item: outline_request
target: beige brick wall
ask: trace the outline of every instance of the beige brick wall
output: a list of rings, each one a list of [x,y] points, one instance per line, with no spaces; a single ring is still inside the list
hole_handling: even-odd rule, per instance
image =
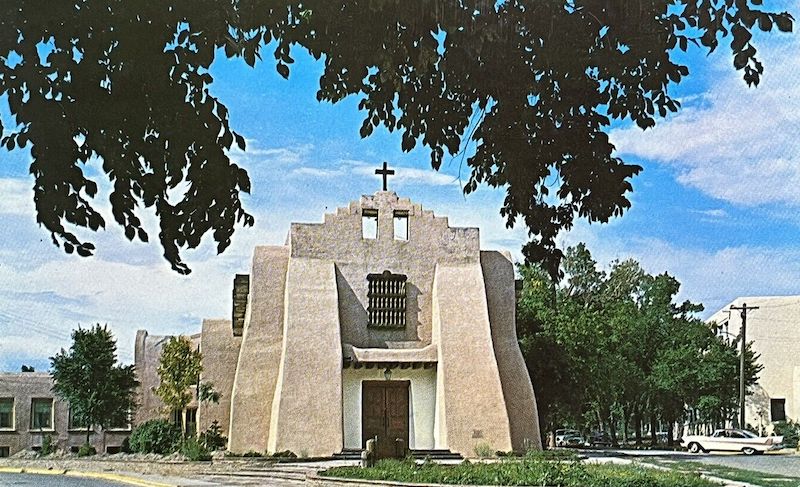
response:
[[[49,435],[57,448],[66,450],[83,445],[86,440],[86,430],[69,430],[69,406],[51,391],[52,381],[49,373],[35,372],[31,373],[0,373],[0,398],[14,398],[14,427],[10,429],[0,429],[0,447],[9,447],[11,455],[23,450],[41,446],[44,435]],[[53,403],[53,415],[52,428],[44,430],[32,430],[31,425],[32,399],[51,399]],[[89,441],[99,453],[105,451],[107,447],[119,447],[129,434],[128,430],[103,430],[94,428]]]

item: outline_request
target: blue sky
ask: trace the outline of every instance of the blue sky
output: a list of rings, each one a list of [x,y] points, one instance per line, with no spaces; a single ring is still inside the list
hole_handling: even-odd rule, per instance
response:
[[[506,229],[498,211],[503,199],[502,191],[483,188],[465,198],[458,182],[469,177],[459,158],[446,162],[438,174],[430,169],[427,152],[419,148],[407,154],[400,151],[400,136],[377,130],[368,140],[358,137],[361,118],[355,97],[334,105],[317,103],[315,95],[321,64],[295,49],[291,78],[283,81],[269,62],[250,68],[241,61],[217,60],[211,70],[216,79],[211,91],[228,105],[234,127],[248,139],[247,153],[235,152],[230,155],[250,172],[254,190],[244,201],[256,218],[255,227],[238,230],[228,251],[217,257],[211,241],[184,255],[194,272],[186,278],[171,271],[156,244],[129,243],[113,224],[93,238],[99,251],[89,260],[63,254],[35,223],[27,152],[2,153],[0,178],[0,370],[18,370],[22,362],[46,369],[48,357],[69,344],[69,331],[80,324],[107,323],[117,335],[121,359],[131,361],[135,331],[143,327],[154,333],[197,333],[203,317],[229,317],[233,273],[249,272],[251,249],[258,244],[283,244],[290,221],[321,221],[323,214],[380,188],[380,179],[372,173],[385,159],[398,171],[389,188],[450,219],[451,225],[480,227],[483,247],[508,249],[518,258],[526,236],[524,228]],[[696,52],[685,57],[692,76],[673,92],[683,100],[683,109],[644,132],[623,122],[612,126],[611,137],[622,157],[645,168],[634,180],[633,209],[606,225],[580,223],[560,239],[563,246],[584,241],[604,268],[615,259],[637,258],[650,273],[670,272],[683,283],[680,298],[703,303],[709,315],[738,296],[800,294],[800,82],[800,39],[797,34],[755,37],[766,71],[759,89],[748,89],[724,49],[709,56]],[[108,216],[107,183],[96,201]],[[776,3],[798,16],[800,1]],[[154,217],[143,214],[144,222],[153,229]],[[0,112],[5,122],[9,120],[6,106]]]

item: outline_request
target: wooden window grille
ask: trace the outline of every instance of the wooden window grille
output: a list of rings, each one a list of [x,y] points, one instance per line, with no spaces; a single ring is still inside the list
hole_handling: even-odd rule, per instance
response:
[[[383,273],[368,274],[367,278],[368,284],[368,326],[378,328],[404,328],[406,324],[406,286],[407,276],[384,271]]]

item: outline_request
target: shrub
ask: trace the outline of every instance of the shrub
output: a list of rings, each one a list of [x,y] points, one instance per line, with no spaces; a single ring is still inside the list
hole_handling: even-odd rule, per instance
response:
[[[290,450],[285,450],[283,451],[276,452],[271,455],[271,456],[275,458],[297,458],[296,454]]]
[[[475,445],[474,450],[477,457],[482,458],[487,458],[492,457],[494,453],[494,449],[487,443],[483,442]]]
[[[42,439],[42,445],[39,451],[39,456],[44,456],[52,454],[55,450],[55,446],[52,441],[52,437],[49,435],[44,435]]]
[[[139,453],[147,453],[168,454],[174,452],[179,448],[182,435],[180,427],[164,419],[154,419],[145,422],[135,428],[130,436],[129,444],[132,451]]]
[[[80,457],[93,456],[97,454],[97,452],[95,448],[89,444],[85,442],[80,448],[78,452],[78,457]]]
[[[208,450],[195,438],[186,438],[181,445],[180,451],[189,461],[207,461],[211,459],[211,456]]]
[[[130,440],[129,436],[123,439],[120,450],[123,453],[131,453]]]
[[[264,455],[261,453],[256,451],[252,451],[252,450],[247,452],[242,455],[244,457],[261,457]]]
[[[209,428],[204,432],[200,434],[200,443],[206,448],[211,451],[219,450],[225,448],[227,442],[227,438],[221,434],[221,428],[217,420],[214,420]]]
[[[798,445],[798,441],[800,438],[800,423],[798,423],[791,421],[779,421],[774,423],[774,435],[783,436],[783,445],[790,448],[796,448]]]

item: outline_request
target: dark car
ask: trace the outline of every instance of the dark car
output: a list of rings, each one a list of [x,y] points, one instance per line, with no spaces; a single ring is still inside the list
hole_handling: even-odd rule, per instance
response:
[[[611,446],[612,442],[610,437],[607,433],[603,432],[593,432],[588,436],[587,441],[587,445],[592,446]]]

